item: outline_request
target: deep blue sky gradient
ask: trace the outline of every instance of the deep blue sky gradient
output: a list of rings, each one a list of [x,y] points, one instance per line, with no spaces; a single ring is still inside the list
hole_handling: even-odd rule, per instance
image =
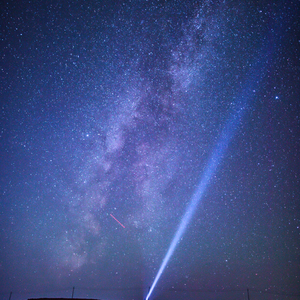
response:
[[[273,293],[294,294],[298,292],[300,269],[299,248],[300,218],[299,195],[300,145],[299,124],[299,3],[289,1],[258,3],[243,1],[218,2],[186,1],[51,1],[6,1],[1,11],[1,35],[0,196],[0,299],[8,299],[11,291],[13,300],[35,297],[70,297],[75,286],[75,297],[89,297],[103,299],[143,299],[158,270],[226,124],[244,102],[244,115],[217,168],[190,223],[154,291],[153,299],[199,299],[199,294],[208,299],[245,299],[247,287],[257,299],[288,299]],[[117,218],[125,227],[120,226],[109,214]]]

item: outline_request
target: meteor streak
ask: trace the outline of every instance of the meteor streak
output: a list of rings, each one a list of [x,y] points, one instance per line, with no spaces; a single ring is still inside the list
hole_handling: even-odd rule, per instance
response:
[[[125,228],[125,226],[111,214],[109,215],[116,221],[124,228]]]

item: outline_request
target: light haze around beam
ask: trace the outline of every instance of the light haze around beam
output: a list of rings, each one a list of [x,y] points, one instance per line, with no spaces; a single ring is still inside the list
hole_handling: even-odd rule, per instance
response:
[[[261,59],[258,59],[252,69],[252,74],[249,74],[249,79],[243,90],[240,93],[240,99],[236,105],[237,109],[234,110],[225,125],[212,154],[209,159],[197,188],[193,195],[184,215],[174,236],[167,252],[145,299],[149,300],[150,297],[156,285],[175,250],[194,214],[198,206],[202,199],[211,178],[216,173],[217,169],[223,158],[225,152],[231,140],[234,136],[241,122],[243,116],[246,110],[247,105],[253,98],[256,93],[256,89],[262,77],[264,66],[260,63]],[[261,51],[262,56],[268,52]]]
[[[244,110],[242,107],[227,124],[223,132],[215,150],[210,158],[201,180],[196,190],[193,195],[191,200],[177,230],[163,261],[155,278],[146,298],[148,300],[150,297],[167,264],[168,263],[185,231],[195,212],[197,207],[202,199],[204,193],[208,185],[211,178],[215,172],[221,160],[230,140],[234,134],[238,126],[238,124]]]

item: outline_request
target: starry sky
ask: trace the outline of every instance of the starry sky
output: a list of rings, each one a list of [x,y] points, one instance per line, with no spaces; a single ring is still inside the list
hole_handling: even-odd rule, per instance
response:
[[[0,168],[0,299],[20,300],[35,297],[70,297],[74,286],[74,297],[88,297],[111,300],[144,299],[158,270],[226,125],[238,111],[243,111],[218,159],[217,166],[186,230],[152,294],[151,299],[247,299],[246,288],[257,299],[290,299],[284,295],[297,295],[300,282],[300,77],[299,3],[295,1],[161,1],[156,0],[100,1],[25,1],[6,1],[1,7]]]

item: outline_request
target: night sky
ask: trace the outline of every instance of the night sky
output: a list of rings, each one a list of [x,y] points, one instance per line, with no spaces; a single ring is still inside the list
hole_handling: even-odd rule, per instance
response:
[[[25,1],[7,1],[1,4],[0,167],[0,299],[20,300],[35,297],[70,297],[74,286],[74,297],[88,297],[110,300],[141,300],[145,298],[188,206],[228,125],[225,144],[217,154],[217,163],[192,218],[177,247],[152,294],[151,299],[247,299],[247,287],[252,299],[296,299],[283,294],[299,294],[300,276],[300,34],[299,25],[300,5],[298,1],[116,1],[112,0],[70,1]]]

